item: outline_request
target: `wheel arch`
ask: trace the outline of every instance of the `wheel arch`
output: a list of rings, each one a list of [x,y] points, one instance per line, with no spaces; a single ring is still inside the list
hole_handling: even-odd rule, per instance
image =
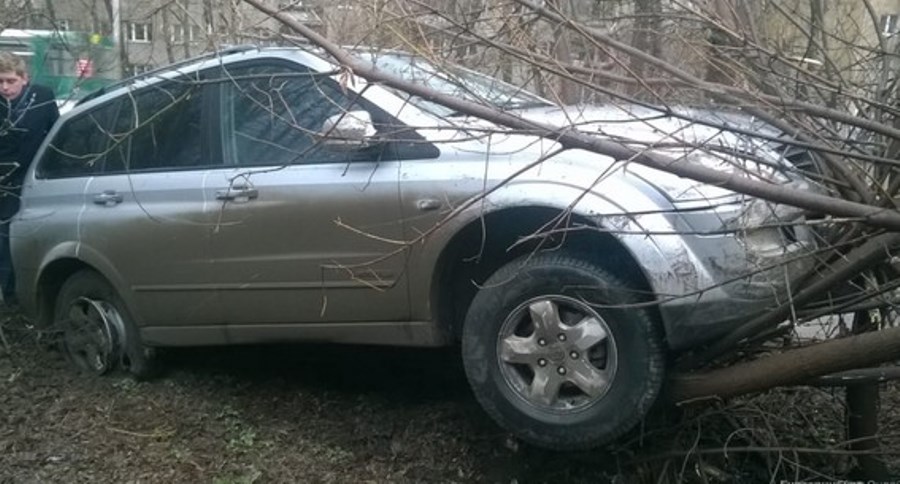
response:
[[[42,269],[36,282],[35,303],[36,312],[35,316],[38,323],[41,327],[48,327],[52,322],[56,299],[62,286],[73,274],[86,269],[95,270],[90,265],[75,257],[63,257],[52,261]]]
[[[51,323],[58,293],[65,281],[80,270],[90,270],[96,272],[114,287],[121,287],[121,279],[114,267],[95,251],[80,244],[73,247],[62,247],[50,252],[41,267],[34,282],[34,316],[39,325],[45,327]],[[118,290],[119,296],[130,310],[131,302],[127,295]]]
[[[651,279],[630,248],[612,233],[595,220],[585,215],[546,205],[529,205],[499,208],[467,222],[449,238],[438,257],[432,277],[430,294],[432,316],[454,339],[458,340],[466,313],[477,290],[477,284],[481,283],[502,266],[529,251],[539,250],[565,250],[579,254],[602,266],[620,279],[625,280],[649,299],[655,294]],[[523,234],[532,234],[549,225],[558,224],[550,236],[516,243]],[[653,304],[650,308],[652,316],[658,321],[662,320],[658,308]]]

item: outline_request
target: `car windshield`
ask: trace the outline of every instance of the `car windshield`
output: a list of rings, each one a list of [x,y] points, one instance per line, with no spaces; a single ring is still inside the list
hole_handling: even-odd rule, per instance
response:
[[[504,110],[551,106],[549,102],[521,88],[494,78],[457,66],[438,66],[421,57],[398,53],[359,53],[359,57],[371,62],[380,69],[409,81],[423,85],[438,92],[469,101],[488,104]],[[422,109],[440,116],[453,116],[461,114],[451,109],[431,101],[405,93],[401,93],[404,97],[408,97],[411,103]]]

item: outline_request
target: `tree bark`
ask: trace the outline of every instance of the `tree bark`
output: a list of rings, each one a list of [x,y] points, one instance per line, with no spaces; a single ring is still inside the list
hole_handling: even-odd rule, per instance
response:
[[[664,395],[669,401],[676,403],[715,398],[728,398],[767,390],[775,387],[802,384],[816,378],[838,372],[875,365],[900,358],[900,326],[824,342],[776,354],[745,363],[711,371],[671,375]]]

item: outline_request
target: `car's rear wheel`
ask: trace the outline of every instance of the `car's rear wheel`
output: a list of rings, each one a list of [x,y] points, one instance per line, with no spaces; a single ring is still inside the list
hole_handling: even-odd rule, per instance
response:
[[[99,274],[90,270],[83,270],[72,275],[62,286],[57,296],[54,314],[54,327],[61,331],[61,347],[68,360],[79,370],[99,375],[122,368],[140,379],[152,377],[159,371],[154,349],[143,345],[138,331],[123,302],[111,285]]]
[[[633,304],[639,300],[629,286],[591,262],[563,253],[529,255],[507,264],[488,279],[473,300],[463,328],[462,346],[465,369],[477,399],[489,414],[502,426],[522,439],[535,445],[556,449],[582,449],[606,443],[634,427],[645,414],[658,395],[664,374],[664,353],[659,330],[648,309]]]

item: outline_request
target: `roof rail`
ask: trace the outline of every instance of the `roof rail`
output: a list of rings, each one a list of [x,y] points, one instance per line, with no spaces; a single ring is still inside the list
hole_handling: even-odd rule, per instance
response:
[[[251,44],[243,44],[241,45],[227,46],[221,49],[211,52],[206,53],[169,64],[117,81],[102,87],[90,93],[79,100],[75,105],[79,105],[103,95],[113,90],[138,80],[150,78],[155,76],[163,72],[166,72],[199,62],[227,55],[251,51],[260,49],[259,46]]]

